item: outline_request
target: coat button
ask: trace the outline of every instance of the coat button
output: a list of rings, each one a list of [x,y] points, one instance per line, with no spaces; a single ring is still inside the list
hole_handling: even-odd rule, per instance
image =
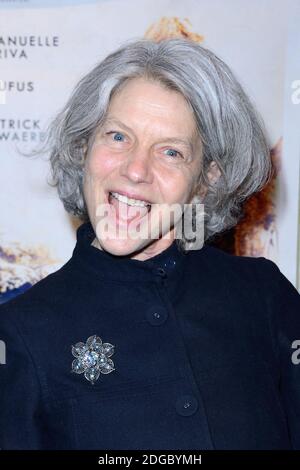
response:
[[[166,310],[160,306],[154,307],[153,306],[146,312],[146,316],[149,323],[154,326],[158,326],[161,325],[166,322],[167,318],[168,318],[168,314]]]
[[[162,267],[158,267],[156,270],[156,274],[162,278],[166,278],[167,277],[167,273],[165,269]]]
[[[175,407],[176,407],[177,413],[183,416],[190,416],[194,414],[197,411],[198,407],[198,402],[196,398],[192,395],[183,395],[177,399]]]

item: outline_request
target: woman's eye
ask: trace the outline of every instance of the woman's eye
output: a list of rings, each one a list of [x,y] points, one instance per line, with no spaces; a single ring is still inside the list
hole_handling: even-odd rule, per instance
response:
[[[169,151],[168,156],[173,157],[183,157],[183,155],[178,151],[174,149],[170,149],[172,148],[166,150],[168,153]]]
[[[110,132],[108,132],[107,135],[111,135],[113,136],[113,140],[117,142],[123,142],[125,137],[124,134],[120,133],[121,132],[112,131]]]

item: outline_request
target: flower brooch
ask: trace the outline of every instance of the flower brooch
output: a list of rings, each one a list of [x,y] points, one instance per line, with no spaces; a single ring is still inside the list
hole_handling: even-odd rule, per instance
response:
[[[100,373],[107,374],[115,370],[113,361],[109,358],[114,354],[114,346],[109,343],[103,343],[100,337],[93,335],[87,339],[86,343],[80,342],[72,346],[72,353],[75,358],[72,363],[72,372],[79,374],[84,374],[84,377],[93,384],[100,377]]]

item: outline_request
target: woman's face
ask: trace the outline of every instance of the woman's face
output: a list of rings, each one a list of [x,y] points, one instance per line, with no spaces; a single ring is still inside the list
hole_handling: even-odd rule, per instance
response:
[[[181,217],[172,212],[172,208],[190,202],[201,167],[201,142],[196,131],[196,124],[191,110],[181,94],[164,88],[161,84],[141,78],[129,80],[112,98],[105,121],[97,133],[86,158],[83,191],[90,219],[97,236],[93,242],[94,246],[116,255],[126,255],[132,258],[144,260],[159,253],[168,247],[174,239],[174,229]]]

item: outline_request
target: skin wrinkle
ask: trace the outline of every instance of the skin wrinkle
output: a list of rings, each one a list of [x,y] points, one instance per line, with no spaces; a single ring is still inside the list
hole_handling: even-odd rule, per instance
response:
[[[192,155],[196,151],[195,146],[192,139],[187,139],[176,137],[162,137],[161,142],[161,143],[166,142],[164,143],[170,142],[168,143],[180,144],[186,147]],[[107,118],[103,124],[103,128],[104,128],[110,124],[112,124],[112,126],[115,122],[119,127],[123,128],[128,132],[132,132],[134,131],[130,128],[124,123],[120,121],[116,118],[112,116],[109,117],[107,117]]]

